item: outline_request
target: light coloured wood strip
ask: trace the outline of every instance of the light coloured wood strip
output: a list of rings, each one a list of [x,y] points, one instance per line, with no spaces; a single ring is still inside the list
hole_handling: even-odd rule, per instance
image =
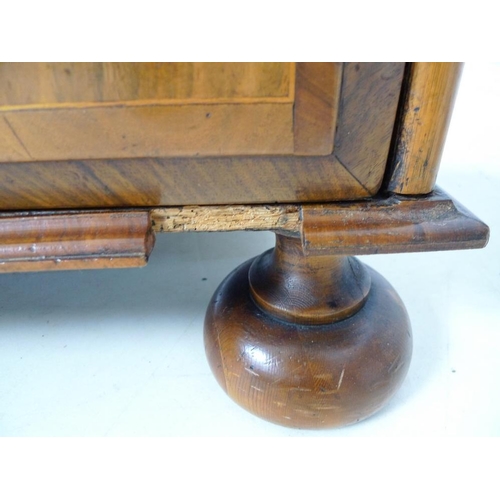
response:
[[[435,183],[447,133],[462,68],[462,63],[419,63],[411,63],[404,104],[401,114],[398,136],[396,140],[394,157],[388,184],[388,191],[404,194],[425,194],[431,192]]]
[[[294,119],[294,152],[298,155],[328,155],[332,153],[334,144],[334,134],[338,111],[342,76],[342,63],[312,63],[296,63],[296,77]]]
[[[293,104],[251,104],[227,105],[145,106],[126,108],[119,107],[80,109],[63,109],[11,112],[0,112],[0,128],[6,131],[0,142],[0,162],[38,161],[80,159],[160,157],[293,154]]]
[[[74,109],[103,108],[115,108],[151,106],[159,107],[170,106],[193,105],[246,104],[280,104],[293,103],[293,97],[285,96],[287,97],[246,97],[228,98],[164,99],[134,100],[125,101],[95,102],[46,103],[18,105],[10,105],[0,106],[0,112],[23,111],[29,112],[65,109],[69,110]]]
[[[0,63],[0,105],[10,105],[59,103],[119,101],[153,99],[192,99],[254,97],[286,97],[289,91],[291,75],[289,63],[258,62],[242,63],[184,63],[71,63],[67,63]]]
[[[288,93],[287,97],[292,100],[293,103],[295,101],[296,85],[296,79],[297,63],[293,62],[289,62],[289,86]]]
[[[153,209],[151,215],[153,229],[157,232],[216,231],[257,230],[261,231],[265,230],[299,234],[301,225],[300,210],[299,205],[235,205],[231,206],[190,206]]]

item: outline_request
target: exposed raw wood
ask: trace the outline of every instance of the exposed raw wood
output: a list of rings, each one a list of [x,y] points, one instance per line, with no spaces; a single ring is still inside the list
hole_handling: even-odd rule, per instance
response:
[[[155,231],[161,232],[257,230],[269,230],[281,234],[302,236],[304,251],[309,254],[355,254],[394,253],[479,248],[484,247],[488,241],[489,229],[469,211],[441,190],[437,189],[430,195],[419,197],[397,195],[352,203],[340,202],[335,204],[279,205],[270,206],[254,205],[172,207],[152,210],[151,215]]]
[[[335,254],[350,255],[431,251],[482,248],[488,243],[489,228],[464,207],[440,190],[436,190],[431,195],[420,197],[398,195],[361,202],[332,204],[323,206],[309,205],[302,207],[302,237],[304,252],[312,254]]]
[[[403,194],[428,194],[434,186],[443,150],[462,67],[462,63],[411,63],[410,69],[400,116],[399,130],[395,141],[393,159],[388,173],[387,190]]]
[[[296,205],[256,205],[252,206],[238,205],[230,206],[191,206],[156,209],[151,211],[152,226],[156,232],[215,231],[260,230],[266,230],[299,235],[301,227],[300,214],[300,207]]]
[[[340,96],[342,76],[342,63],[317,63],[296,63],[296,80],[294,114],[294,153],[301,155],[328,155],[332,153]]]
[[[387,159],[394,127],[404,71],[405,63],[344,63],[341,100],[339,115],[337,120],[338,128],[335,138],[334,154],[353,176],[373,194],[378,191],[380,184],[374,173],[386,168]]]
[[[109,212],[43,213],[0,214],[0,272],[18,272],[81,269],[136,267],[145,266],[154,244],[154,233],[151,228],[149,213],[145,211],[115,211]]]
[[[267,230],[283,235],[301,237],[305,254],[341,255],[427,251],[478,248],[485,246],[489,235],[488,227],[444,192],[438,190],[431,195],[420,197],[398,195],[351,203],[268,205],[195,206],[160,208],[149,211],[69,212],[0,213],[0,260],[3,271],[51,269],[71,269],[144,265],[151,248],[151,232]]]

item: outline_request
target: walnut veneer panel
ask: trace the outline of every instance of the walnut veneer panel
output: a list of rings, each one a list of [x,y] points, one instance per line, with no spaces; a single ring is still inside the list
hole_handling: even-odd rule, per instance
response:
[[[286,154],[293,154],[293,110],[295,67],[294,63],[2,63],[0,67],[0,161],[18,162],[27,161],[174,156],[204,156]]]
[[[68,208],[131,207],[177,205],[284,203],[299,201],[328,201],[334,199],[353,199],[369,197],[370,193],[341,165],[328,157],[319,157],[321,161],[306,158],[264,157],[257,159],[250,157],[230,158],[202,158],[195,159],[181,158],[76,161],[62,162],[0,163],[0,210],[56,209]]]
[[[237,102],[196,102],[155,105],[133,102],[123,105],[108,104],[94,106],[78,105],[33,109],[0,107],[0,209],[43,209],[141,206],[315,202],[365,198],[376,194],[383,180],[404,71],[405,63],[297,63],[286,66],[297,69],[298,78],[290,77],[287,97],[246,97]],[[45,155],[60,157],[60,161],[44,159]]]
[[[291,63],[109,63],[0,63],[0,106],[41,105],[104,102],[117,101],[179,99],[196,101],[202,99],[274,97],[289,97],[293,68]]]
[[[330,155],[339,142],[349,137],[359,141],[359,135],[351,131],[353,120],[365,123],[363,146],[384,151],[387,140],[386,128],[392,126],[392,107],[385,104],[399,91],[401,63],[361,63],[353,64],[331,63],[1,63],[0,68],[0,162],[50,161],[124,158],[258,155]],[[373,116],[388,111],[383,128],[381,119],[373,132]],[[335,133],[338,113],[343,120],[348,119]],[[373,162],[373,158],[363,153],[362,163]],[[381,72],[381,80],[374,72]]]

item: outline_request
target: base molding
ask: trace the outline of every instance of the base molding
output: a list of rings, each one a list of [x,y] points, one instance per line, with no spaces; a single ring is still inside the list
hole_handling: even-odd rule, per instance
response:
[[[386,195],[363,201],[316,204],[235,205],[221,206],[193,206],[129,209],[0,212],[0,272],[145,266],[154,242],[154,234],[163,232],[269,230],[281,235],[299,238],[303,253],[310,255],[351,255],[481,248],[486,245],[489,235],[489,228],[465,208],[442,191],[437,188],[432,194],[423,196]]]
[[[40,212],[20,214],[0,214],[0,272],[21,272],[132,267],[140,267],[146,265],[155,240],[155,235],[151,228],[149,211],[141,211],[83,212],[48,213]]]

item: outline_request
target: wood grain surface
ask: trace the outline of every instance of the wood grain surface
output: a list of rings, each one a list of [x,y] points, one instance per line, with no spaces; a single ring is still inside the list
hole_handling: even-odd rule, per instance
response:
[[[357,254],[396,253],[480,248],[487,244],[489,236],[489,228],[473,214],[443,191],[438,189],[426,196],[413,196],[393,195],[360,202],[323,205],[306,205],[302,207],[302,234],[304,251],[313,254]]]
[[[86,63],[49,63],[0,63],[0,106],[20,107],[25,106],[32,110],[34,106],[45,107],[57,104],[70,105],[83,102],[87,106],[95,103],[152,100],[156,102],[163,100],[179,100],[197,102],[210,99],[269,98],[288,98],[294,73],[293,63],[206,63],[188,62],[166,63],[118,63],[114,62]]]
[[[398,195],[380,196],[366,201],[319,204],[204,206],[175,207],[152,210],[151,215],[156,232],[263,230],[271,230],[280,234],[301,237],[304,252],[308,254],[326,254],[330,255],[392,253],[481,248],[488,244],[489,228],[473,214],[438,187],[431,194],[424,196],[412,196]]]
[[[294,153],[301,155],[328,155],[333,153],[335,132],[338,113],[342,80],[343,63],[297,63],[296,68],[294,109]]]
[[[153,209],[151,215],[153,228],[157,232],[203,232],[249,230],[256,231],[273,231],[283,234],[289,234],[300,235],[301,229],[301,205],[229,205],[227,206],[190,206]]]
[[[144,207],[167,206],[312,202],[364,198],[372,194],[332,157],[278,157],[174,158],[74,161],[13,163],[0,163],[0,210],[126,207]]]
[[[85,269],[138,267],[145,266],[154,244],[154,233],[151,228],[150,217],[148,211],[115,211],[111,212],[96,212],[0,214],[0,272],[22,272]]]
[[[197,156],[219,156],[239,154],[293,154],[293,109],[295,70],[294,63],[2,63],[0,69],[0,161],[13,162],[80,159]]]
[[[219,156],[209,157],[175,158],[161,156],[168,144],[161,138],[167,131],[157,108],[133,107],[140,127],[129,129],[129,122],[122,117],[127,108],[110,107],[108,115],[96,116],[105,108],[54,110],[67,116],[64,120],[46,124],[35,109],[29,119],[33,127],[23,135],[19,135],[21,123],[16,122],[25,111],[0,111],[0,150],[9,151],[13,161],[0,162],[0,210],[88,208],[120,207],[318,202],[365,198],[377,193],[383,179],[395,114],[399,97],[398,92],[404,65],[400,63],[359,63],[344,65],[333,154],[319,156],[263,155],[266,149],[287,148],[293,153],[293,121],[280,122],[288,131],[282,135],[276,127],[271,134],[266,132],[267,125],[279,115],[266,108],[275,104],[254,103],[252,112],[265,114],[255,118],[258,127],[247,127],[246,119],[234,122],[223,119],[225,104],[217,105],[218,112],[207,111],[204,104],[189,106],[191,112],[200,106],[199,120],[178,119],[180,123],[204,133],[194,142],[192,136],[182,134],[177,144],[196,154],[202,144]],[[331,133],[335,96],[338,89],[338,72],[335,65],[317,66],[308,64],[301,69],[301,81],[310,81],[304,76],[309,72],[328,72],[327,85],[311,86],[302,90],[295,90],[311,107],[311,113],[321,121],[326,117],[329,124],[326,135],[316,144],[326,144],[323,139]],[[71,151],[86,158],[93,156],[92,147],[101,159],[38,161],[38,152],[49,146],[65,153],[60,155],[67,157]],[[234,140],[243,141],[249,148],[258,147],[258,156],[239,156],[236,152],[239,147]],[[154,158],[128,158],[139,154],[143,145]],[[107,147],[112,147],[117,156],[112,159],[105,159]],[[323,103],[326,89],[332,83],[331,98]],[[82,135],[75,130],[84,120],[93,126],[80,129]],[[291,120],[293,103],[281,103],[277,106],[289,106]],[[72,115],[81,117],[74,122]]]
[[[342,87],[342,97],[337,124],[338,129],[335,138],[334,154],[338,161],[362,184],[374,195],[380,185],[376,173],[385,170],[396,117],[405,67],[405,63],[344,63]]]
[[[351,316],[361,309],[367,298],[370,288],[370,278],[368,272],[356,259],[349,257],[339,257],[335,255],[305,255],[300,238],[277,235],[275,247],[256,258],[250,267],[248,274],[250,292],[254,301],[260,308],[279,319],[307,325],[326,324],[341,320]]]
[[[407,76],[401,108],[398,120],[398,128],[391,160],[387,174],[386,189],[395,193],[408,194],[425,194],[430,192],[434,187],[447,133],[462,68],[462,63],[420,63],[411,63]]]
[[[339,255],[427,251],[478,248],[485,246],[489,235],[488,227],[457,202],[440,190],[431,195],[420,197],[397,195],[352,203],[267,205],[203,206],[170,207],[150,210],[62,211],[0,212],[0,265],[3,272],[30,270],[81,269],[96,267],[144,266],[151,249],[153,232],[269,230],[283,236],[293,237],[301,246],[299,260],[308,255],[329,256]],[[316,278],[306,300],[312,300],[320,289]],[[296,255],[290,250],[294,245],[288,245],[287,256]],[[253,286],[256,291],[258,277],[267,273],[258,273]],[[288,300],[294,295],[290,292]]]
[[[207,310],[204,333],[206,354],[211,368],[219,384],[234,401],[257,416],[281,425],[298,428],[331,428],[358,422],[381,409],[401,384],[408,370],[412,348],[411,328],[405,308],[395,291],[381,276],[356,261],[342,257],[300,256],[300,242],[291,243],[290,238],[278,237],[279,253],[263,268],[258,260],[245,263],[228,276],[214,294]],[[263,287],[259,292],[269,299],[258,305],[249,278],[253,265]],[[319,324],[304,324],[305,319],[321,320]],[[314,294],[314,283],[319,287],[318,295]],[[287,320],[283,321],[283,311],[287,312]],[[315,299],[308,300],[311,291]],[[351,265],[358,270],[349,272]],[[296,291],[290,293],[295,283]]]

